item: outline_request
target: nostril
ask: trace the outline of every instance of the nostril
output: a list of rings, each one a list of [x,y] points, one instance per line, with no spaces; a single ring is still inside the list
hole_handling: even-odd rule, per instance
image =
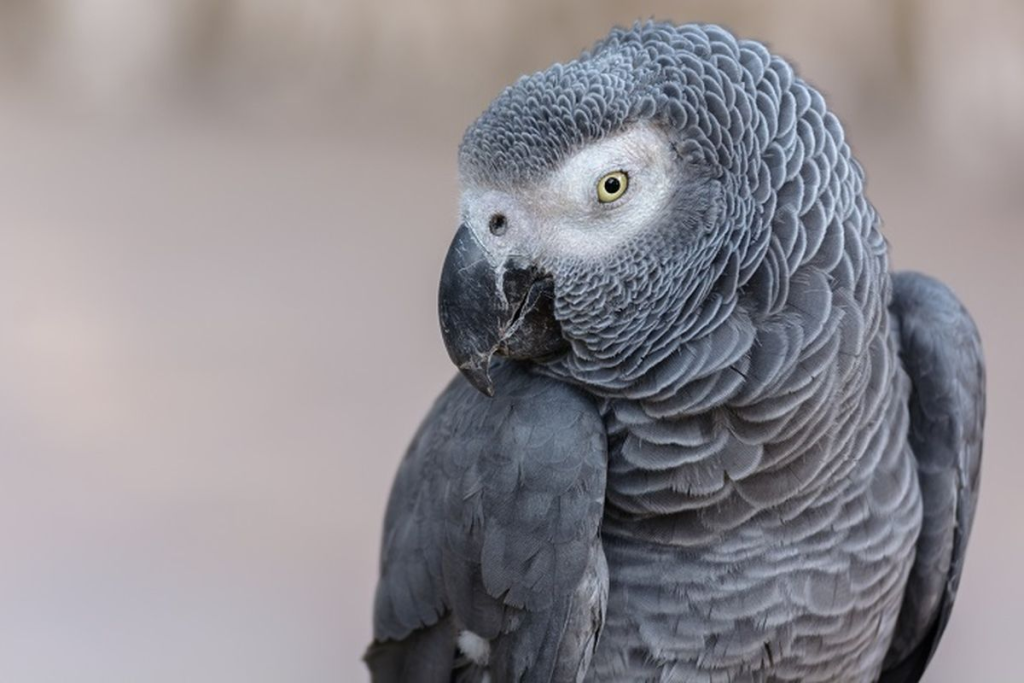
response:
[[[496,236],[502,236],[507,230],[507,220],[504,214],[498,213],[494,213],[489,220],[488,227],[491,233]]]

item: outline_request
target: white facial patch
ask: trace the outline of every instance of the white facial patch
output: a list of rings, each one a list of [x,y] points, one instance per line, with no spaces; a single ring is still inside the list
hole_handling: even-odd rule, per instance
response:
[[[665,134],[653,125],[640,124],[588,145],[567,158],[552,172],[537,182],[509,188],[494,188],[472,185],[464,188],[462,196],[462,218],[471,225],[494,262],[513,254],[540,259],[567,257],[595,258],[607,253],[656,222],[668,204],[675,186],[674,165],[675,154]],[[598,185],[606,175],[615,172],[625,172],[628,182],[626,190],[617,200],[605,203],[599,201]],[[507,221],[508,231],[502,235],[490,235],[488,223],[495,214],[501,214]]]

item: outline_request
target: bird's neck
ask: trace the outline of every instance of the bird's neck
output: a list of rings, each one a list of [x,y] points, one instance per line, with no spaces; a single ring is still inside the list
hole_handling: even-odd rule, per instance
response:
[[[845,233],[827,235],[819,252],[794,268],[774,301],[740,296],[732,311],[698,335],[681,332],[647,351],[640,363],[617,374],[567,373],[565,365],[547,369],[593,393],[605,413],[610,442],[607,529],[640,527],[653,540],[682,545],[704,544],[770,511],[777,520],[826,495],[838,484],[867,486],[865,457],[872,439],[892,439],[901,427],[880,419],[906,391],[888,321],[889,278],[884,242],[873,225],[861,226],[851,221],[836,228]],[[768,258],[765,267],[780,266],[778,259]],[[785,273],[766,273],[762,283]]]

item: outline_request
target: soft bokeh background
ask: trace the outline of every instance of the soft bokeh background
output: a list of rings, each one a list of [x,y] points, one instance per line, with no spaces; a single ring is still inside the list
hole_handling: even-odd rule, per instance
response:
[[[1024,563],[1024,464],[1014,440],[1021,410],[1024,258],[1024,5],[1017,1],[709,2],[521,1],[507,4],[264,0],[0,0],[0,680],[14,682],[340,682],[366,679],[358,658],[367,642],[380,522],[391,477],[416,423],[451,372],[433,314],[436,278],[456,217],[455,149],[463,129],[506,82],[576,54],[615,24],[649,17],[717,21],[790,57],[827,93],[869,175],[869,195],[883,214],[897,267],[925,269],[952,284],[978,318],[989,358],[990,402],[983,493],[961,597],[928,681],[1018,681]]]

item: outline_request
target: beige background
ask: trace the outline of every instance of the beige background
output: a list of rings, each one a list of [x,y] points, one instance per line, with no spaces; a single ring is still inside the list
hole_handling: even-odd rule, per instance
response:
[[[825,2],[518,2],[509,4],[284,0],[0,0],[0,682],[329,682],[365,680],[358,658],[368,638],[379,528],[390,479],[412,431],[451,371],[441,345],[434,313],[436,278],[456,218],[455,149],[463,129],[507,81],[575,55],[614,24],[646,17],[718,21],[773,45],[825,91],[868,172],[870,196],[883,214],[897,267],[925,269],[952,284],[978,318],[990,363],[990,402],[983,494],[960,601],[928,681],[1018,681],[1022,626],[1024,467],[1014,438],[1021,410],[1024,259],[1024,5],[1013,0]]]

